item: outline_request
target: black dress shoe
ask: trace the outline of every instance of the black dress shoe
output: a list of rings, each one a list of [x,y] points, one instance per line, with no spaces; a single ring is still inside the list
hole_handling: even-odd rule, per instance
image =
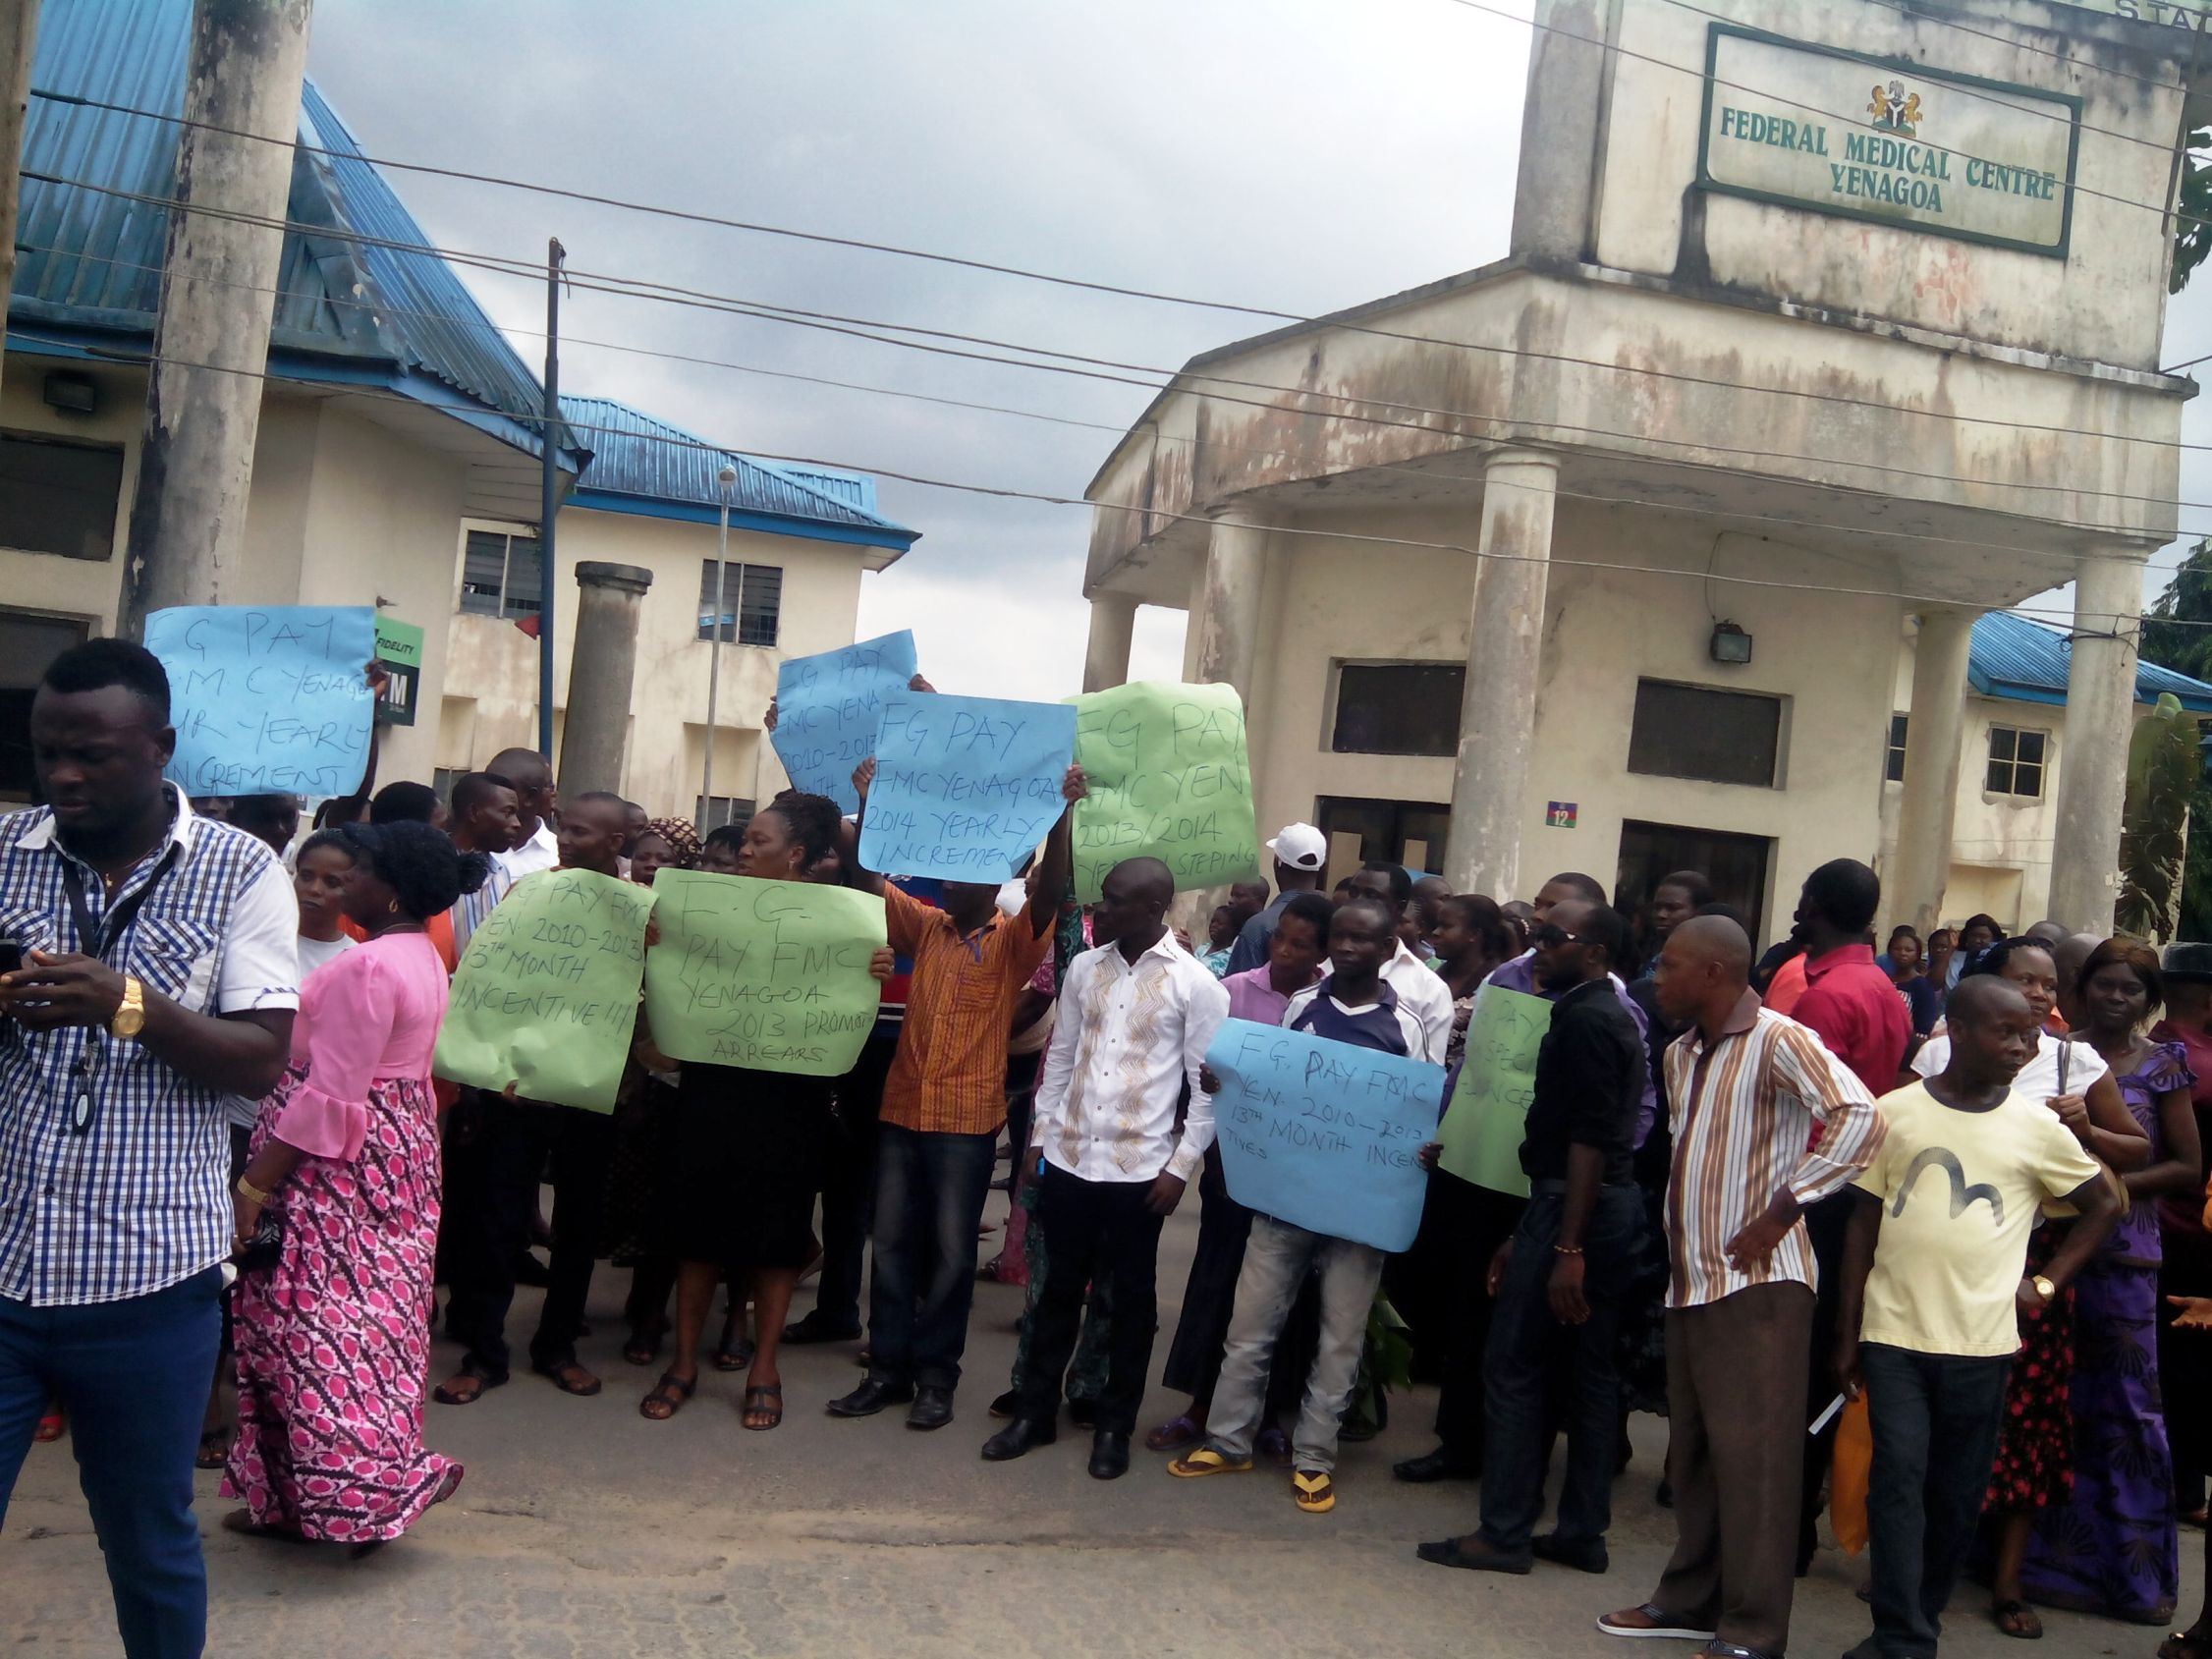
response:
[[[1094,1434],[1092,1452],[1087,1470],[1093,1479],[1108,1480],[1118,1478],[1128,1471],[1130,1464],[1130,1436],[1124,1432],[1101,1429]]]
[[[1070,1399],[1067,1404],[1069,1419],[1074,1426],[1088,1429],[1096,1428],[1097,1405],[1095,1401]]]
[[[1528,1575],[1532,1570],[1532,1557],[1508,1555],[1485,1548],[1471,1551],[1465,1549],[1458,1538],[1419,1543],[1415,1552],[1422,1561],[1453,1568],[1519,1576]]]
[[[1030,1418],[1018,1417],[985,1442],[981,1450],[984,1461],[1003,1462],[1020,1458],[1035,1447],[1053,1443],[1058,1436],[1054,1423]]]
[[[987,1407],[987,1415],[998,1420],[1010,1420],[1017,1415],[1019,1404],[1018,1390],[1010,1389],[992,1400]]]
[[[913,1391],[913,1403],[907,1418],[907,1427],[917,1430],[935,1430],[953,1421],[952,1391],[946,1388],[923,1385]]]
[[[1480,1476],[1480,1463],[1456,1457],[1440,1447],[1432,1453],[1400,1462],[1393,1465],[1393,1476],[1400,1481],[1417,1484],[1433,1483],[1451,1479],[1474,1479]]]
[[[873,1415],[892,1406],[906,1403],[915,1398],[915,1388],[911,1384],[870,1377],[846,1396],[831,1401],[827,1408],[828,1413],[836,1417],[855,1418]]]
[[[1594,1576],[1609,1572],[1609,1552],[1603,1538],[1562,1540],[1557,1533],[1537,1535],[1530,1540],[1530,1552],[1536,1559],[1569,1567]]]
[[[799,1320],[786,1325],[782,1333],[782,1342],[798,1346],[825,1344],[857,1340],[862,1332],[857,1322],[848,1326],[818,1322],[811,1313]]]

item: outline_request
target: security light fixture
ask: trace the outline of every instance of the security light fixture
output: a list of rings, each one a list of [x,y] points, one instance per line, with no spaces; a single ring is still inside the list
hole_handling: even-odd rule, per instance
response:
[[[96,383],[85,375],[56,370],[45,377],[43,388],[43,400],[50,407],[60,412],[87,415],[96,413],[98,399]]]
[[[1714,626],[1709,644],[1709,652],[1713,662],[1729,665],[1746,665],[1752,660],[1753,639],[1751,636],[1731,621],[1720,621]]]

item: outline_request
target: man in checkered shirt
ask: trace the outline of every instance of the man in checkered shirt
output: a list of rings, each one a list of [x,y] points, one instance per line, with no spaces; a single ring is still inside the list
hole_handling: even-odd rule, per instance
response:
[[[193,1505],[194,1458],[219,1340],[220,1265],[235,1246],[224,1098],[267,1094],[285,1066],[295,1007],[297,912],[289,879],[270,849],[241,830],[200,817],[162,774],[175,747],[167,673],[140,645],[98,638],[57,657],[34,695],[28,732],[44,807],[0,817],[0,934],[22,961],[0,978],[0,1518],[50,1394],[59,1396],[72,1418],[80,1475],[108,1568],[126,1654],[196,1656],[205,1644],[206,1579]]]

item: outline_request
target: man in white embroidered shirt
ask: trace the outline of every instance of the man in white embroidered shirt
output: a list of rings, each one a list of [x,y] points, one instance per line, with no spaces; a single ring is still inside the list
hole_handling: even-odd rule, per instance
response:
[[[1853,1181],[1880,1152],[1886,1126],[1865,1085],[1805,1026],[1766,1009],[1747,984],[1752,951],[1742,927],[1722,916],[1701,916],[1677,926],[1664,945],[1653,987],[1662,1012],[1689,1027],[1665,1054],[1675,1143],[1666,1205],[1666,1231],[1672,1258],[1666,1332],[1671,1437],[1669,1465],[1679,1535],[1677,1549],[1650,1601],[1598,1620],[1609,1635],[1701,1638],[1707,1659],[1774,1659],[1785,1651],[1793,1597],[1816,1267],[1801,1211]]]
[[[164,668],[138,644],[99,638],[58,656],[34,695],[28,727],[37,779],[52,806],[0,817],[0,934],[21,962],[0,976],[0,1517],[52,1388],[71,1414],[80,1476],[106,1560],[124,1650],[128,1656],[197,1656],[205,1640],[206,1577],[192,1505],[194,1461],[219,1338],[220,1264],[233,1250],[225,1095],[263,1096],[279,1079],[288,1052],[296,994],[298,913],[289,879],[269,848],[241,830],[199,817],[162,774],[175,747]]]
[[[1160,1232],[1215,1136],[1212,1102],[1198,1080],[1206,1049],[1228,1013],[1229,994],[1205,968],[1174,942],[1163,922],[1174,892],[1171,871],[1156,858],[1135,858],[1117,865],[1103,881],[1096,925],[1117,942],[1078,955],[1067,968],[1058,1019],[1035,1096],[1031,1150],[1043,1156],[1035,1219],[1049,1246],[1047,1274],[1031,1318],[1029,1356],[1014,1420],[982,1447],[986,1461],[1009,1461],[1054,1439],[1063,1378],[1074,1351],[1086,1285],[1095,1279],[1109,1288],[1112,1309],[1106,1389],[1099,1401],[1089,1473],[1104,1480],[1127,1472],[1130,1437],[1143,1393],[1156,1327],[1156,1257]],[[1191,1093],[1180,1140],[1175,1130],[1179,1095],[1186,1080]]]

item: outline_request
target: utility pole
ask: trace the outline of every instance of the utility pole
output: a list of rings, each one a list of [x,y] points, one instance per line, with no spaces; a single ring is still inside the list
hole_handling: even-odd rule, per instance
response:
[[[553,736],[555,650],[555,597],[558,581],[555,542],[555,519],[558,493],[557,435],[562,430],[559,407],[558,368],[559,286],[566,251],[557,239],[549,239],[547,258],[547,312],[541,430],[541,509],[539,526],[541,581],[538,643],[539,663],[538,748],[550,766],[555,758]]]
[[[5,303],[13,288],[21,160],[26,130],[28,99],[35,49],[38,0],[0,0],[0,320],[4,320]]]
[[[171,210],[139,458],[130,521],[118,633],[138,636],[147,612],[172,605],[237,602],[248,501],[282,249],[311,9],[310,0],[195,0],[174,194],[185,205]]]
[[[717,827],[713,821],[713,755],[717,729],[719,660],[726,596],[726,571],[731,491],[737,476],[735,469],[726,462],[718,471],[718,483],[721,496],[709,659],[709,680],[699,820],[707,829]]]

